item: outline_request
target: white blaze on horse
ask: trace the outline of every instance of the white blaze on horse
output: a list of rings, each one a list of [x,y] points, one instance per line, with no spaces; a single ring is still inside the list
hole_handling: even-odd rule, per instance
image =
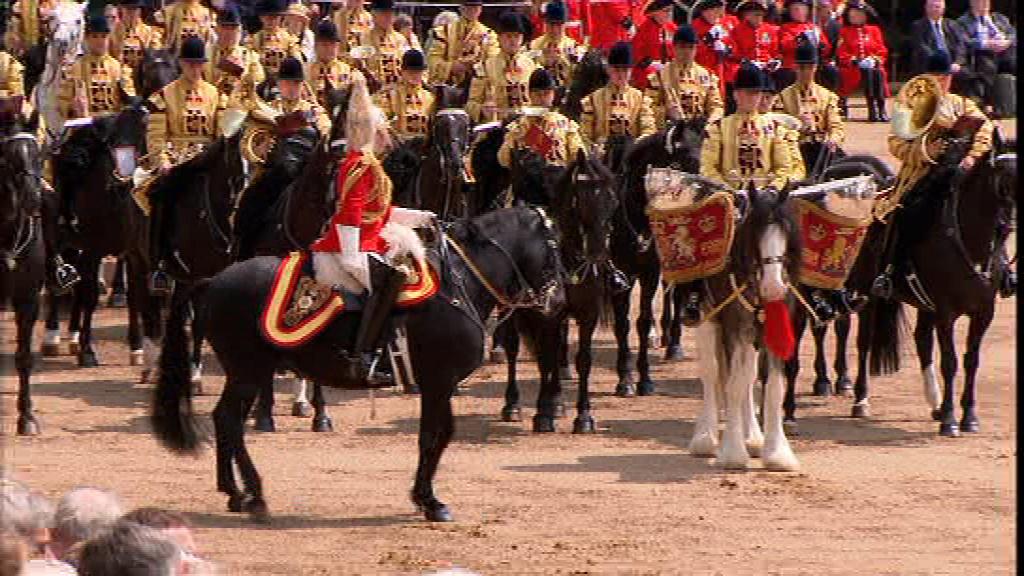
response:
[[[44,16],[48,27],[46,61],[43,74],[32,95],[32,103],[44,119],[49,143],[56,142],[63,128],[65,119],[58,106],[61,72],[64,67],[72,64],[82,52],[85,3],[69,2],[58,2]]]

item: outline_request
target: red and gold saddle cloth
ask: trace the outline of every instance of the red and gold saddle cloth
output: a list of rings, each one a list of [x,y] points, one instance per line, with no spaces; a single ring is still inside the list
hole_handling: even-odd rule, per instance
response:
[[[811,201],[793,198],[794,211],[800,226],[803,243],[799,282],[812,287],[833,290],[842,288],[853,266],[862,245],[871,221],[870,217],[860,220],[838,215],[828,211]]]
[[[266,301],[260,323],[261,331],[269,343],[282,348],[293,348],[303,345],[318,334],[346,309],[345,297],[328,287],[314,280],[312,266],[306,266],[310,255],[305,252],[292,252],[282,259]],[[438,290],[439,282],[435,271],[426,261],[415,261],[415,266],[397,299],[396,306],[400,308],[411,308],[431,298]]]
[[[663,205],[658,208],[648,207],[648,213],[664,280],[671,283],[684,283],[714,275],[723,270],[733,241],[735,222],[733,198],[730,192],[720,191],[692,204],[682,205]]]

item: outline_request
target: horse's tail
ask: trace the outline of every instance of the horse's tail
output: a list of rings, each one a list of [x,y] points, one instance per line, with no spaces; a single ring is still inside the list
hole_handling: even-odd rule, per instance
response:
[[[900,368],[900,359],[901,345],[905,323],[902,304],[898,300],[892,299],[874,299],[871,305],[870,316],[871,322],[870,357],[869,373],[873,376],[892,374],[898,372]]]
[[[154,393],[151,415],[151,421],[154,433],[160,443],[170,450],[181,453],[196,453],[202,443],[197,428],[193,411],[189,349],[184,326],[184,315],[179,311],[173,310],[167,322],[163,344],[159,360],[159,377]]]

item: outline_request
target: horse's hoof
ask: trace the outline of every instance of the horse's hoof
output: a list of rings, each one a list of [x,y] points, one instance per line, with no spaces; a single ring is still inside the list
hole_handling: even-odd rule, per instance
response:
[[[191,370],[191,374],[190,379],[193,385],[202,383],[202,363],[199,364],[193,364]]]
[[[261,500],[253,499],[246,503],[244,507],[250,518],[254,522],[264,524],[270,523],[271,518],[268,506]]]
[[[145,384],[151,381],[156,380],[155,378],[151,378],[153,370],[147,368],[140,371],[140,384]]]
[[[795,436],[799,435],[799,429],[797,421],[794,419],[787,419],[783,421],[783,425],[784,433],[788,436]]]
[[[666,346],[665,361],[679,361],[684,360],[685,356],[681,345],[675,344]]]
[[[502,409],[501,414],[502,421],[507,422],[520,422],[522,418],[521,408],[517,406],[507,406]]]
[[[572,371],[568,366],[563,366],[559,368],[558,374],[560,381],[567,381],[572,380],[573,376]]]
[[[124,308],[127,303],[126,299],[126,295],[122,293],[112,293],[108,299],[107,307],[114,308]]]
[[[17,424],[17,434],[21,436],[35,436],[40,434],[40,428],[36,419],[32,416],[19,417]]]
[[[942,421],[943,419],[943,414],[941,410],[939,409],[933,409],[931,412],[931,416],[934,421]]]
[[[311,405],[307,402],[294,402],[292,406],[292,417],[301,417],[303,418],[312,416],[312,409]]]
[[[870,413],[869,407],[867,403],[857,403],[852,407],[851,417],[861,419],[869,417]]]
[[[91,368],[98,367],[100,363],[95,352],[89,351],[81,351],[78,355],[78,363],[81,368]]]
[[[555,432],[555,424],[553,416],[543,416],[538,414],[534,416],[533,423],[533,431],[536,433],[551,433]]]
[[[847,396],[851,394],[853,390],[853,384],[849,377],[845,375],[838,376],[835,382],[835,391],[836,395],[840,395]]]
[[[425,519],[431,522],[451,522],[453,518],[450,511],[446,505],[437,499],[432,497],[424,499],[412,494],[411,499],[414,505],[418,511],[424,514]]]
[[[130,355],[130,366],[142,366],[144,363],[144,351],[141,349],[137,349],[135,350],[131,350]]]
[[[654,395],[655,391],[655,386],[652,380],[648,379],[642,379],[639,384],[636,391],[637,395],[642,396],[649,396]]]
[[[636,389],[634,384],[629,376],[621,378],[616,387],[615,391],[615,395],[619,397],[634,397],[636,394]]]
[[[507,357],[505,350],[501,346],[497,346],[490,351],[490,362],[494,364],[505,364]]]
[[[243,505],[245,500],[244,496],[240,494],[236,494],[229,497],[227,505],[228,512],[241,513],[243,510]]]
[[[69,355],[76,355],[80,354],[81,350],[80,344],[77,338],[72,338],[74,339],[69,339],[68,346],[68,351]]]
[[[827,377],[821,376],[816,378],[813,384],[813,396],[829,396],[832,388],[832,384]]]
[[[574,421],[573,430],[573,434],[583,434],[594,433],[596,430],[596,425],[594,419],[589,414],[577,416]]]
[[[554,407],[554,418],[563,418],[565,415],[565,406],[564,402],[560,402],[556,403]]]
[[[56,357],[60,356],[60,345],[58,340],[58,343],[43,343],[41,347],[41,355],[44,357]]]
[[[765,468],[770,471],[792,472],[799,470],[799,463],[792,451],[789,447],[782,449],[777,449],[771,453],[765,455],[762,460]]]
[[[940,426],[939,435],[946,437],[960,437],[960,430],[958,424],[955,422],[943,422]]]
[[[697,434],[692,438],[688,448],[691,455],[695,457],[709,458],[716,456],[718,446],[715,438],[709,433],[704,433]]]
[[[978,433],[980,430],[980,421],[976,418],[965,418],[960,421],[959,427],[961,431],[965,433]]]
[[[261,432],[267,432],[271,433],[276,432],[275,424],[273,418],[261,417],[256,417],[254,424],[254,430]]]
[[[314,418],[312,424],[312,431],[320,433],[321,432],[333,432],[333,424],[331,418],[327,417],[321,418]]]

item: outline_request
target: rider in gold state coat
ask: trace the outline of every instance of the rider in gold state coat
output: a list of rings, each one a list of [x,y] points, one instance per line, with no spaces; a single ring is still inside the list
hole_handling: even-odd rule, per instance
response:
[[[203,68],[207,60],[203,42],[194,36],[184,39],[178,58],[183,71],[179,78],[153,94],[148,100],[150,111],[147,127],[147,149],[158,174],[166,173],[192,147],[209,145],[220,133],[227,99],[214,85],[202,79]],[[151,288],[158,292],[167,292],[170,287],[163,260],[165,246],[172,245],[167,232],[173,233],[173,226],[164,226],[163,220],[167,216],[161,210],[152,212],[150,224],[151,259],[156,269],[151,280]]]
[[[131,69],[108,54],[108,43],[110,30],[108,20],[101,14],[91,16],[87,21],[85,35],[86,53],[62,71],[59,99],[59,107],[66,118],[75,118],[111,114],[120,111],[124,96],[135,96]]]
[[[394,29],[395,8],[393,0],[372,0],[370,8],[374,26],[360,37],[360,45],[374,48],[373,52],[365,61],[365,70],[371,93],[388,88],[400,80],[401,60],[404,53],[411,48],[406,37]]]
[[[499,38],[500,52],[495,56],[489,58],[474,68],[466,110],[473,122],[480,123],[501,120],[514,113],[527,102],[527,91],[530,75],[537,66],[525,51],[521,50],[526,32],[525,18],[516,12],[503,12],[499,18]]]
[[[316,128],[321,136],[328,136],[331,131],[331,121],[322,107],[314,100],[303,97],[304,72],[302,62],[295,57],[288,57],[282,63],[276,75],[280,97],[268,103],[269,107],[283,114],[298,112],[307,113],[311,122]]]
[[[200,0],[180,0],[168,5],[161,11],[156,13],[154,17],[158,23],[162,23],[164,27],[164,37],[168,50],[172,53],[177,53],[180,49],[185,38],[191,36],[198,37],[204,44],[209,45],[213,39],[214,18],[211,10],[202,4]]]
[[[436,84],[463,85],[467,79],[472,78],[474,68],[499,52],[497,36],[493,31],[478,21],[482,10],[482,0],[463,0],[460,9],[460,17],[455,22],[434,28],[430,32],[432,39],[427,56],[429,81]]]
[[[258,54],[241,44],[241,18],[236,6],[230,5],[218,13],[217,32],[217,41],[212,51],[212,56],[204,67],[203,75],[205,80],[215,85],[221,93],[228,98],[228,107],[250,109],[255,106],[255,87],[265,80],[265,74]]]
[[[796,82],[780,92],[780,99],[783,111],[787,114],[801,120],[802,124],[799,136],[799,148],[805,167],[813,171],[819,166],[824,169],[826,161],[818,162],[820,155],[828,152],[839,158],[844,155],[839,147],[845,139],[845,127],[839,112],[838,96],[814,81],[818,59],[818,53],[816,47],[810,44],[804,44],[797,47],[795,53],[795,64]]]
[[[7,97],[18,96],[24,95],[23,72],[23,67],[19,61],[6,51],[0,49],[0,95]]]
[[[629,85],[629,79],[634,65],[631,46],[625,42],[617,42],[611,49],[608,56],[608,64],[609,84],[591,93],[582,100],[582,112],[580,124],[582,134],[586,140],[603,148],[609,136],[628,135],[635,139],[654,133],[656,129],[650,100],[638,89]]]
[[[328,20],[322,20],[316,25],[314,46],[315,60],[307,64],[306,71],[307,85],[313,90],[317,103],[326,109],[328,108],[327,95],[327,85],[336,90],[349,88],[357,76],[361,77],[362,73],[351,66],[339,57],[341,38],[336,24]]]
[[[276,72],[284,59],[288,57],[303,58],[299,41],[283,27],[283,18],[287,8],[287,0],[263,0],[257,8],[262,25],[262,29],[250,38],[247,47],[260,56],[260,62],[266,73]]]
[[[506,168],[511,168],[513,151],[520,149],[530,149],[551,165],[564,167],[575,161],[578,152],[584,149],[584,144],[580,135],[578,123],[551,109],[556,85],[553,75],[547,69],[539,68],[531,74],[529,82],[530,105],[544,111],[536,115],[524,115],[508,124],[505,136],[497,156],[499,163]]]
[[[661,127],[668,120],[682,120],[703,119],[707,122],[713,122],[722,117],[724,109],[723,101],[719,92],[719,80],[717,76],[695,62],[697,38],[691,25],[683,25],[677,29],[673,37],[675,53],[673,60],[660,70],[649,76],[647,94],[652,103],[656,125]]]
[[[110,53],[124,64],[134,69],[138,67],[142,60],[144,49],[158,49],[163,47],[163,34],[160,28],[150,26],[143,21],[141,15],[141,9],[145,4],[144,0],[122,0],[118,5],[119,19],[113,30],[110,40]]]
[[[765,83],[762,89],[762,95],[758,107],[758,112],[773,122],[776,131],[781,137],[785,144],[787,151],[788,165],[784,172],[787,179],[791,181],[803,180],[806,176],[806,168],[800,152],[800,129],[799,120],[782,112],[777,102],[778,98],[777,85],[770,75],[764,74]]]
[[[569,85],[573,69],[585,53],[585,47],[564,32],[568,9],[562,0],[555,0],[545,4],[544,11],[545,31],[543,35],[533,40],[530,44],[530,51],[536,53],[535,59],[538,65],[543,67],[553,75],[556,85],[565,87]]]
[[[400,140],[426,139],[429,134],[433,116],[436,112],[435,95],[424,87],[424,75],[427,67],[424,55],[419,50],[409,50],[403,55],[402,62],[401,80],[389,89],[375,95],[374,102],[384,113],[389,120],[391,128]]]
[[[361,36],[368,32],[373,27],[373,20],[371,15],[364,7],[364,0],[345,0],[345,7],[336,11],[332,17],[338,31],[341,58],[349,64],[353,64],[348,55],[350,50],[359,45]]]

